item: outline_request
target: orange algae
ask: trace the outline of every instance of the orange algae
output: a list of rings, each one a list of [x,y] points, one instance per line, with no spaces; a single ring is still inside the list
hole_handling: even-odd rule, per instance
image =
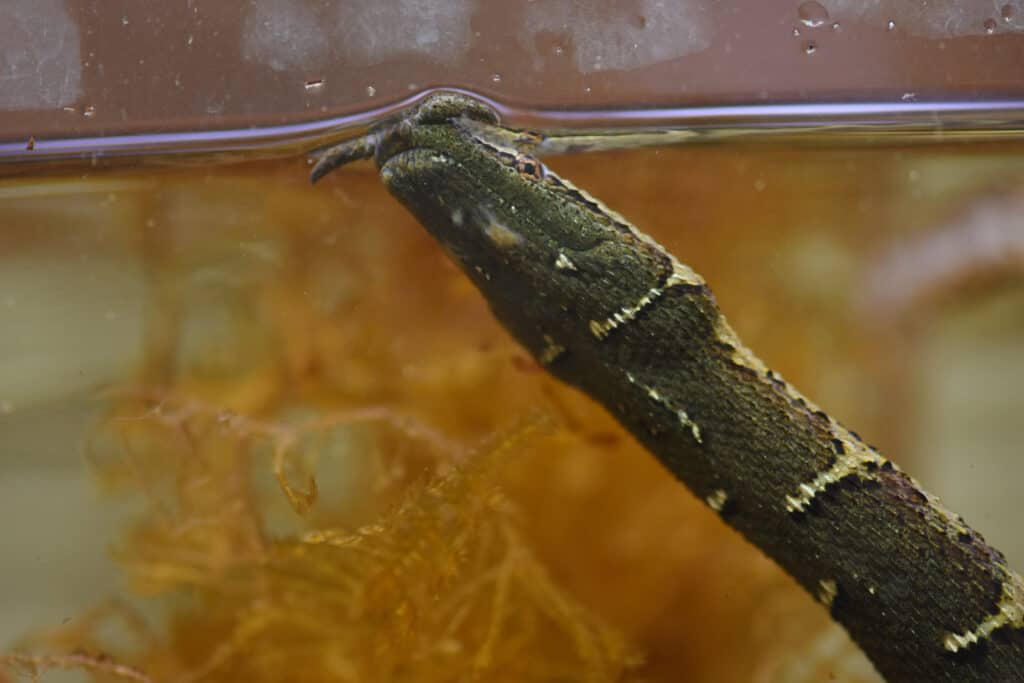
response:
[[[144,655],[139,666],[158,680],[280,680],[298,676],[303,680],[462,680],[473,675],[485,680],[615,680],[633,658],[620,635],[556,587],[524,541],[513,509],[494,480],[499,466],[533,429],[527,426],[443,474],[404,483],[398,503],[358,527],[307,526],[299,533],[275,538],[266,532],[249,470],[269,465],[257,452],[274,452],[279,444],[344,421],[317,420],[294,427],[225,415],[196,404],[178,405],[166,401],[140,418],[112,419],[103,438],[127,444],[109,467],[129,470],[153,491],[173,480],[173,494],[161,500],[150,496],[152,512],[117,553],[131,578],[145,593],[189,590],[193,606],[176,612],[168,642],[174,657],[166,660],[158,651]],[[177,443],[156,457],[135,448]]]
[[[114,550],[134,592],[167,607],[129,646],[99,637],[107,622],[131,620],[121,608],[72,623],[41,640],[56,654],[9,661],[13,671],[32,674],[78,652],[83,668],[104,681],[115,673],[87,664],[88,658],[114,663],[158,681],[315,680],[530,681],[696,680],[815,681],[831,676],[849,683],[876,680],[845,636],[835,634],[824,611],[676,482],[597,405],[546,376],[494,322],[480,296],[369,173],[345,172],[310,191],[293,165],[276,172],[202,179],[168,176],[154,188],[120,201],[138,201],[140,224],[128,237],[144,260],[160,305],[148,323],[146,364],[133,388],[111,391],[111,413],[89,441],[88,455],[108,489],[142,498],[143,512]],[[751,216],[729,216],[732,235],[651,231],[675,249],[682,242],[706,275],[715,272],[740,319],[771,318],[775,297],[763,297],[749,260],[731,262],[712,247],[717,239],[737,245],[760,239],[755,206],[727,203]],[[651,196],[687,155],[668,152],[655,163],[665,167],[631,174],[618,197],[587,180],[588,162],[567,160],[568,174],[647,227],[669,225]],[[798,343],[781,367],[795,381],[818,372]],[[691,182],[676,173],[674,184],[697,187],[709,164]],[[813,339],[797,318],[788,334]]]

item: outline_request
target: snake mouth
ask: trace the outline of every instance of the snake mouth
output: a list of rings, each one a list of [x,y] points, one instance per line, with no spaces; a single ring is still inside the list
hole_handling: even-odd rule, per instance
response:
[[[460,93],[440,91],[430,94],[412,108],[405,111],[396,118],[392,117],[374,125],[366,135],[348,140],[327,148],[321,152],[310,174],[310,183],[315,183],[333,170],[356,161],[375,158],[382,169],[385,161],[401,151],[389,151],[394,142],[406,136],[412,128],[425,124],[440,124],[462,119],[496,126],[500,121],[497,112],[488,104]]]

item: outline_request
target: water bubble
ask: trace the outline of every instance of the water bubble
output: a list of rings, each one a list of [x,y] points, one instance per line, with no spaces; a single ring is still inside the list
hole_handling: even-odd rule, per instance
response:
[[[376,88],[372,85],[368,85],[365,90],[368,97],[374,97],[376,94]]]
[[[887,23],[887,30],[889,31],[893,31],[896,27],[896,23],[895,21],[890,19]]]
[[[990,17],[983,22],[983,26],[986,34],[991,35],[995,32],[997,24],[995,20]]]
[[[303,85],[305,92],[312,94],[318,94],[323,91],[325,84],[324,79],[320,78],[316,79],[307,80]]]
[[[1000,12],[1000,16],[1004,22],[1009,23],[1014,20],[1016,11],[1015,7],[1010,4],[1006,4],[1002,6]]]
[[[500,83],[502,80],[502,76],[498,73],[494,73],[491,77],[491,81],[494,83]]]
[[[812,28],[820,27],[828,21],[829,15],[825,7],[815,0],[808,0],[799,5],[798,10],[798,16],[801,22],[806,26]]]
[[[810,55],[814,54],[816,52],[817,48],[816,42],[812,40],[802,42],[802,48],[805,54]]]

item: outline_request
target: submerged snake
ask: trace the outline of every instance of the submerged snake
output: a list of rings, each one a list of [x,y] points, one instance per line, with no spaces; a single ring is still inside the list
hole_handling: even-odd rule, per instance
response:
[[[1024,580],[1007,566],[1004,556],[895,465],[770,370],[743,345],[720,311],[703,278],[603,204],[553,173],[531,154],[538,136],[501,127],[494,110],[459,93],[435,93],[399,116],[325,152],[314,169],[313,180],[350,161],[373,157],[388,190],[423,224],[481,291],[498,320],[549,372],[603,404],[669,471],[819,600],[846,629],[890,683],[974,682],[1005,683],[1024,681]]]

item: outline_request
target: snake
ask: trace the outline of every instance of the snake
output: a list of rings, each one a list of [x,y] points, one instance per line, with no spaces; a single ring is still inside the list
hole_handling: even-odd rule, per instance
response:
[[[705,278],[604,204],[546,167],[536,156],[541,134],[502,127],[498,113],[486,103],[459,92],[437,91],[358,136],[320,152],[310,178],[314,182],[347,163],[373,158],[384,186],[428,231],[483,295],[497,320],[552,375],[598,402],[687,488],[790,575],[825,607],[890,683],[1010,683],[1024,681],[1024,582],[996,549],[903,470],[797,390],[744,345],[723,314]]]

